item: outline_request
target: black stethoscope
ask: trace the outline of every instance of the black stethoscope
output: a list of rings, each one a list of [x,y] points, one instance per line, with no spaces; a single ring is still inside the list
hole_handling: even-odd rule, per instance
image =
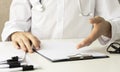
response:
[[[120,43],[116,42],[114,42],[110,44],[107,48],[107,52],[114,54],[120,54]]]
[[[93,16],[92,9],[91,11],[92,7],[91,3],[92,4],[91,2],[93,1],[87,0],[88,4],[88,9],[85,13],[84,10],[83,12],[84,8],[82,4],[82,0],[78,0],[79,12],[80,10],[79,16],[87,16],[85,17],[89,16]],[[35,9],[36,9],[42,12],[42,11],[46,10],[45,9],[42,3],[42,0],[37,0],[35,3]]]

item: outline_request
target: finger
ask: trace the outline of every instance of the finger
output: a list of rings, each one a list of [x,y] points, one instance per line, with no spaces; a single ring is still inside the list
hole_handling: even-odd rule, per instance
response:
[[[19,40],[18,43],[21,49],[25,51],[26,53],[27,51],[27,49],[24,44],[22,40]]]
[[[93,28],[93,29],[88,37],[81,42],[80,41],[80,45],[79,43],[77,47],[79,50],[79,48],[90,45],[90,44],[98,38],[101,34],[102,33],[98,31],[100,30],[96,28]]]
[[[82,42],[77,45],[77,49],[81,48],[86,46],[84,42]]]
[[[87,38],[82,41],[77,45],[77,49],[87,46],[88,46],[93,42],[88,38]]]
[[[24,37],[23,40],[24,43],[26,48],[28,49],[26,50],[30,53],[34,53],[33,52],[30,41],[27,37]]]
[[[20,47],[16,41],[12,41],[13,46],[18,49],[20,49]]]
[[[31,35],[28,36],[33,45],[36,49],[40,49],[40,41],[35,37]]]
[[[36,49],[40,49],[40,41],[36,38],[32,39],[31,40],[33,45]]]
[[[96,24],[94,23],[98,24],[96,23],[102,23],[100,22],[105,21],[102,17],[98,16],[95,16],[97,17],[92,18],[89,20],[91,24]]]

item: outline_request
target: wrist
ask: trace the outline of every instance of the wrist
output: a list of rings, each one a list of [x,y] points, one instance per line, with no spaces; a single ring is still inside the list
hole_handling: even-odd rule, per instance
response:
[[[106,29],[107,29],[104,35],[105,36],[111,38],[112,36],[112,31],[111,27],[112,29],[110,22],[106,21],[107,26]]]

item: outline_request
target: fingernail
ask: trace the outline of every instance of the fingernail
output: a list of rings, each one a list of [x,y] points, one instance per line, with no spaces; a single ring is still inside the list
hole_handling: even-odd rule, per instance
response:
[[[36,47],[37,50],[41,49],[39,48],[41,47]]]
[[[31,50],[29,50],[29,53],[33,53],[33,51]]]
[[[78,47],[77,49],[79,49]]]
[[[15,47],[18,49],[20,49],[20,47]]]
[[[81,47],[77,46],[77,50],[78,49]]]

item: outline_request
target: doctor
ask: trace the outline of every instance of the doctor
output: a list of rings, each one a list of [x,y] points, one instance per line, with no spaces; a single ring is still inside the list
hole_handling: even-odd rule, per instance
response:
[[[105,44],[111,41],[114,41],[120,39],[120,13],[120,5],[118,1],[119,0],[12,0],[12,3],[10,9],[10,17],[8,22],[6,22],[5,26],[2,33],[2,40],[5,41],[11,40],[16,48],[20,48],[28,52],[33,52],[31,48],[31,42],[35,47],[37,49],[41,48],[40,47],[40,40],[43,39],[48,39],[75,38],[86,38],[78,44],[77,48],[80,48],[89,45],[98,38],[101,44]]]

